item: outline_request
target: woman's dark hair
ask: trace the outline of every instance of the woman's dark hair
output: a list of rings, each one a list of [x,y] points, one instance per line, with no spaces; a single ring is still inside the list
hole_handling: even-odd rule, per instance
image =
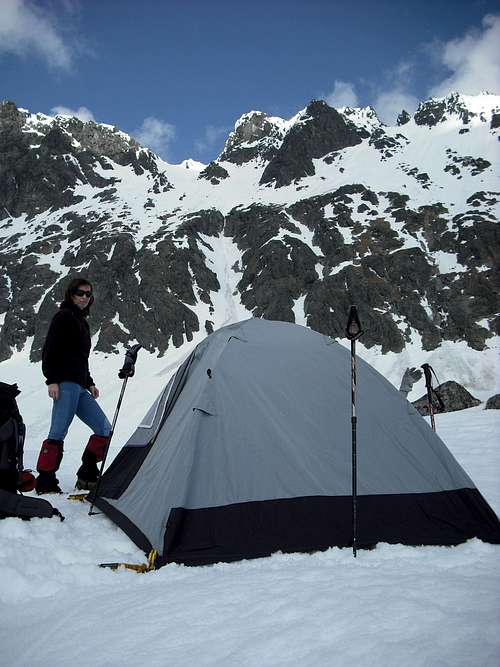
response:
[[[72,279],[68,285],[64,294],[64,299],[61,306],[73,304],[72,298],[75,294],[76,290],[83,286],[89,286],[92,290],[92,285],[89,280],[83,278],[76,278]],[[94,297],[92,295],[88,301],[88,305],[80,311],[83,316],[87,317],[89,313],[90,308],[94,301]]]

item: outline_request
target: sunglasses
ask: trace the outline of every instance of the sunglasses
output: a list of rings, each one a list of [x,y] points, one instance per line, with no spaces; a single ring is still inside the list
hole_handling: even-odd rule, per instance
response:
[[[92,291],[79,289],[77,289],[74,291],[74,295],[77,296],[81,297],[85,297],[89,299],[92,297]]]

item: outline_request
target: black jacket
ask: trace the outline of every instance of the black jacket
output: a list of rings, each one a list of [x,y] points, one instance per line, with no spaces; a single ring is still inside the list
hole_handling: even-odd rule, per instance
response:
[[[42,351],[42,370],[46,380],[46,384],[59,383],[67,381],[76,383],[87,389],[94,384],[89,372],[88,360],[91,347],[91,339],[88,323],[78,307],[71,303],[63,302],[59,310],[52,319]]]

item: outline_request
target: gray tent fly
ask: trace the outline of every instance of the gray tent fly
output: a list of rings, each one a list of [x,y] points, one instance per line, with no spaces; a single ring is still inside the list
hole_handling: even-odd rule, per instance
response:
[[[173,562],[194,565],[266,556],[276,552],[308,552],[352,545],[351,488],[350,358],[348,350],[327,337],[297,324],[251,319],[219,329],[197,346],[176,372],[102,478],[101,490],[94,504],[124,530],[145,553],[157,552],[155,568]],[[384,542],[411,545],[455,545],[474,537],[500,544],[500,522],[474,484],[430,426],[398,390],[368,364],[359,359],[357,384],[358,446],[357,521],[358,549]]]

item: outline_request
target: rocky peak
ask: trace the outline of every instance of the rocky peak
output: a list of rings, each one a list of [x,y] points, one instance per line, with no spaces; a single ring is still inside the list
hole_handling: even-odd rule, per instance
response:
[[[70,117],[56,116],[55,122],[71,134],[84,150],[86,150],[95,155],[104,156],[118,162],[120,157],[125,153],[131,150],[139,150],[140,146],[137,141],[125,133],[112,126],[91,121],[84,122],[74,117]]]
[[[378,117],[374,108],[370,106],[365,107],[345,107],[338,110],[346,119],[360,129],[370,133],[374,130],[381,128],[383,124]]]
[[[2,101],[0,104],[0,131],[8,131],[13,128],[20,130],[24,122],[23,114],[21,113],[14,102],[10,101]]]
[[[111,126],[90,121],[85,123],[75,117],[61,116],[53,117],[20,109],[12,102],[3,102],[0,106],[0,154],[2,158],[0,165],[0,221],[7,214],[16,217],[23,212],[31,216],[51,208],[61,208],[79,202],[74,193],[77,183],[88,183],[97,188],[111,184],[94,169],[96,165],[109,169],[106,158],[123,166],[129,165],[137,175],[148,171],[154,180],[155,192],[165,191],[171,187],[163,174],[159,173],[157,158],[148,150],[143,148],[130,136]]]
[[[242,142],[246,142],[251,143],[258,140],[270,134],[273,128],[272,124],[268,121],[268,115],[263,112],[257,111],[252,111],[243,115],[235,125],[235,138]]]
[[[329,110],[332,109],[324,100],[318,99],[319,100],[313,99],[308,104],[303,115],[315,118],[318,118],[325,114],[328,114]]]
[[[361,130],[322,100],[313,100],[299,116],[287,133],[279,149],[266,167],[259,184],[274,183],[276,188],[287,185],[302,177],[314,175],[315,171],[312,160],[323,157],[329,153],[362,143],[362,138],[370,135],[365,131]]]
[[[19,109],[14,102],[6,101],[0,103],[0,131],[4,132],[10,129],[15,129],[28,135],[32,134],[41,137],[51,134],[52,138],[67,135],[74,150],[86,151],[100,158],[104,156],[118,162],[126,152],[136,151],[141,148],[137,141],[125,133],[112,126],[91,121],[83,122],[77,118],[64,115],[50,116],[41,113],[33,114],[23,109]]]
[[[420,104],[414,115],[414,120],[417,125],[425,125],[432,127],[438,124],[454,118],[459,120],[465,125],[469,124],[472,119],[477,118],[482,122],[487,122],[491,120],[492,114],[498,106],[500,102],[500,96],[487,93],[471,96],[459,94],[458,92],[454,92],[443,98],[433,98]]]
[[[280,119],[272,119],[262,111],[252,111],[245,114],[236,122],[234,130],[229,136],[218,160],[242,164],[258,157],[262,159],[268,159],[276,147],[276,143],[282,139],[281,125],[285,123]]]
[[[432,127],[447,120],[452,115],[458,116],[465,124],[469,122],[470,117],[470,113],[462,101],[459,93],[452,93],[444,98],[433,98],[420,104],[414,116],[415,123],[418,125],[425,125]]]

